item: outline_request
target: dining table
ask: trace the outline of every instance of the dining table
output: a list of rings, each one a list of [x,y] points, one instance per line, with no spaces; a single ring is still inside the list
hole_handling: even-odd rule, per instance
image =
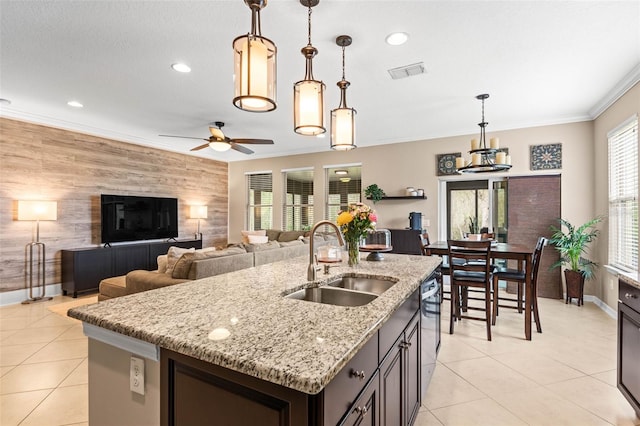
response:
[[[532,258],[534,249],[525,245],[499,242],[491,245],[491,252],[490,256],[492,260],[499,259],[516,260],[518,264],[518,269],[524,268],[526,280],[525,283],[525,336],[526,340],[532,340],[532,335],[531,331],[532,325],[532,305],[533,299],[531,277],[532,279]],[[448,245],[447,241],[438,241],[425,246],[425,255],[433,255],[444,256],[448,255]]]

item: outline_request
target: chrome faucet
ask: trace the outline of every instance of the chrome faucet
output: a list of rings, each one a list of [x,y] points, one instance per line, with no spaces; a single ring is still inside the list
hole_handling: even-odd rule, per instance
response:
[[[337,225],[329,220],[322,220],[313,225],[309,235],[310,239],[309,244],[310,248],[309,257],[309,262],[307,278],[310,282],[316,280],[316,271],[320,268],[318,268],[316,263],[316,259],[314,255],[314,236],[317,228],[323,225],[327,225],[334,228],[338,237],[338,241],[341,246],[345,244],[343,237]]]

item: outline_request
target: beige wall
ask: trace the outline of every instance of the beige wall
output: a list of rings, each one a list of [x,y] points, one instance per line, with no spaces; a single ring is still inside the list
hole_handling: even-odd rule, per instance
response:
[[[179,214],[179,238],[191,238],[197,227],[196,219],[188,219],[188,205],[193,204],[207,204],[208,218],[200,222],[205,246],[226,244],[228,208],[227,163],[215,161],[13,120],[0,119],[0,288],[0,292],[24,288],[24,246],[31,241],[33,223],[16,221],[16,199],[45,199],[58,201],[58,219],[54,222],[40,222],[40,240],[46,244],[46,284],[61,283],[60,249],[95,246],[100,244],[100,194],[145,195],[178,198]]]
[[[236,162],[229,165],[230,194],[229,203],[229,241],[240,241],[240,231],[245,227],[246,183],[244,173],[269,170],[273,171],[274,205],[274,228],[280,228],[283,184],[280,173],[282,169],[302,167],[313,167],[315,171],[315,194],[324,194],[325,182],[323,166],[356,163],[362,163],[363,188],[372,183],[378,184],[389,195],[401,195],[405,187],[424,188],[428,200],[390,200],[378,202],[375,206],[379,219],[379,227],[394,228],[404,228],[408,226],[408,216],[411,211],[423,212],[423,223],[428,218],[431,224],[429,231],[431,235],[438,235],[438,184],[440,180],[436,173],[436,154],[462,152],[467,155],[470,139],[478,135],[469,135],[356,149],[347,153],[330,151],[320,153]],[[593,121],[567,124],[537,127],[497,132],[489,131],[490,137],[500,137],[501,146],[508,147],[514,168],[506,175],[519,175],[544,174],[549,172],[530,171],[529,158],[530,145],[563,143],[562,170],[551,171],[562,175],[562,216],[572,222],[583,222],[595,215],[594,174]],[[324,219],[324,201],[315,206],[316,220]],[[587,285],[587,292],[595,294],[594,282]],[[483,178],[487,175],[475,175],[471,178]],[[327,140],[321,142],[309,141],[329,145]],[[463,178],[470,178],[467,174]]]
[[[633,115],[640,115],[640,83],[638,83],[594,121],[594,139],[595,151],[594,176],[595,210],[600,213],[607,213],[608,207],[608,146],[607,133]],[[617,300],[617,278],[603,268],[599,269],[599,286],[594,293],[599,298],[613,308],[616,308]],[[602,228],[602,233],[600,237],[601,243],[596,246],[594,251],[597,255],[598,262],[602,265],[608,263],[607,252],[608,231],[606,224]]]

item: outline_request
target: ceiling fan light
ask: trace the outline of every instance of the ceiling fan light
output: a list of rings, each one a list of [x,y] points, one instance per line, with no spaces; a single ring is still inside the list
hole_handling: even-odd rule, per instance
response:
[[[213,141],[209,143],[209,147],[214,150],[220,152],[228,151],[231,147],[232,146],[228,143],[223,141]]]
[[[277,49],[274,43],[260,34],[260,9],[267,5],[265,0],[244,0],[252,12],[251,32],[246,35],[240,36],[233,41],[234,61],[234,87],[235,85],[233,104],[240,109],[252,112],[267,112],[276,109],[276,63]]]

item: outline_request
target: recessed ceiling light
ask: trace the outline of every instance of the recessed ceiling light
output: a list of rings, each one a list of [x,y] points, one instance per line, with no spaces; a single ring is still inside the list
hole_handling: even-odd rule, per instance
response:
[[[71,101],[67,102],[68,105],[77,108],[82,108],[83,106],[84,105],[77,101]]]
[[[11,103],[11,101],[7,99],[1,98],[0,99],[0,105],[10,105]]]
[[[183,73],[187,73],[191,72],[191,68],[187,65],[182,63],[175,63],[171,65],[171,66],[173,70]]]
[[[408,34],[403,32],[396,32],[388,35],[385,40],[388,44],[396,46],[397,45],[401,45],[405,43],[408,39]]]

